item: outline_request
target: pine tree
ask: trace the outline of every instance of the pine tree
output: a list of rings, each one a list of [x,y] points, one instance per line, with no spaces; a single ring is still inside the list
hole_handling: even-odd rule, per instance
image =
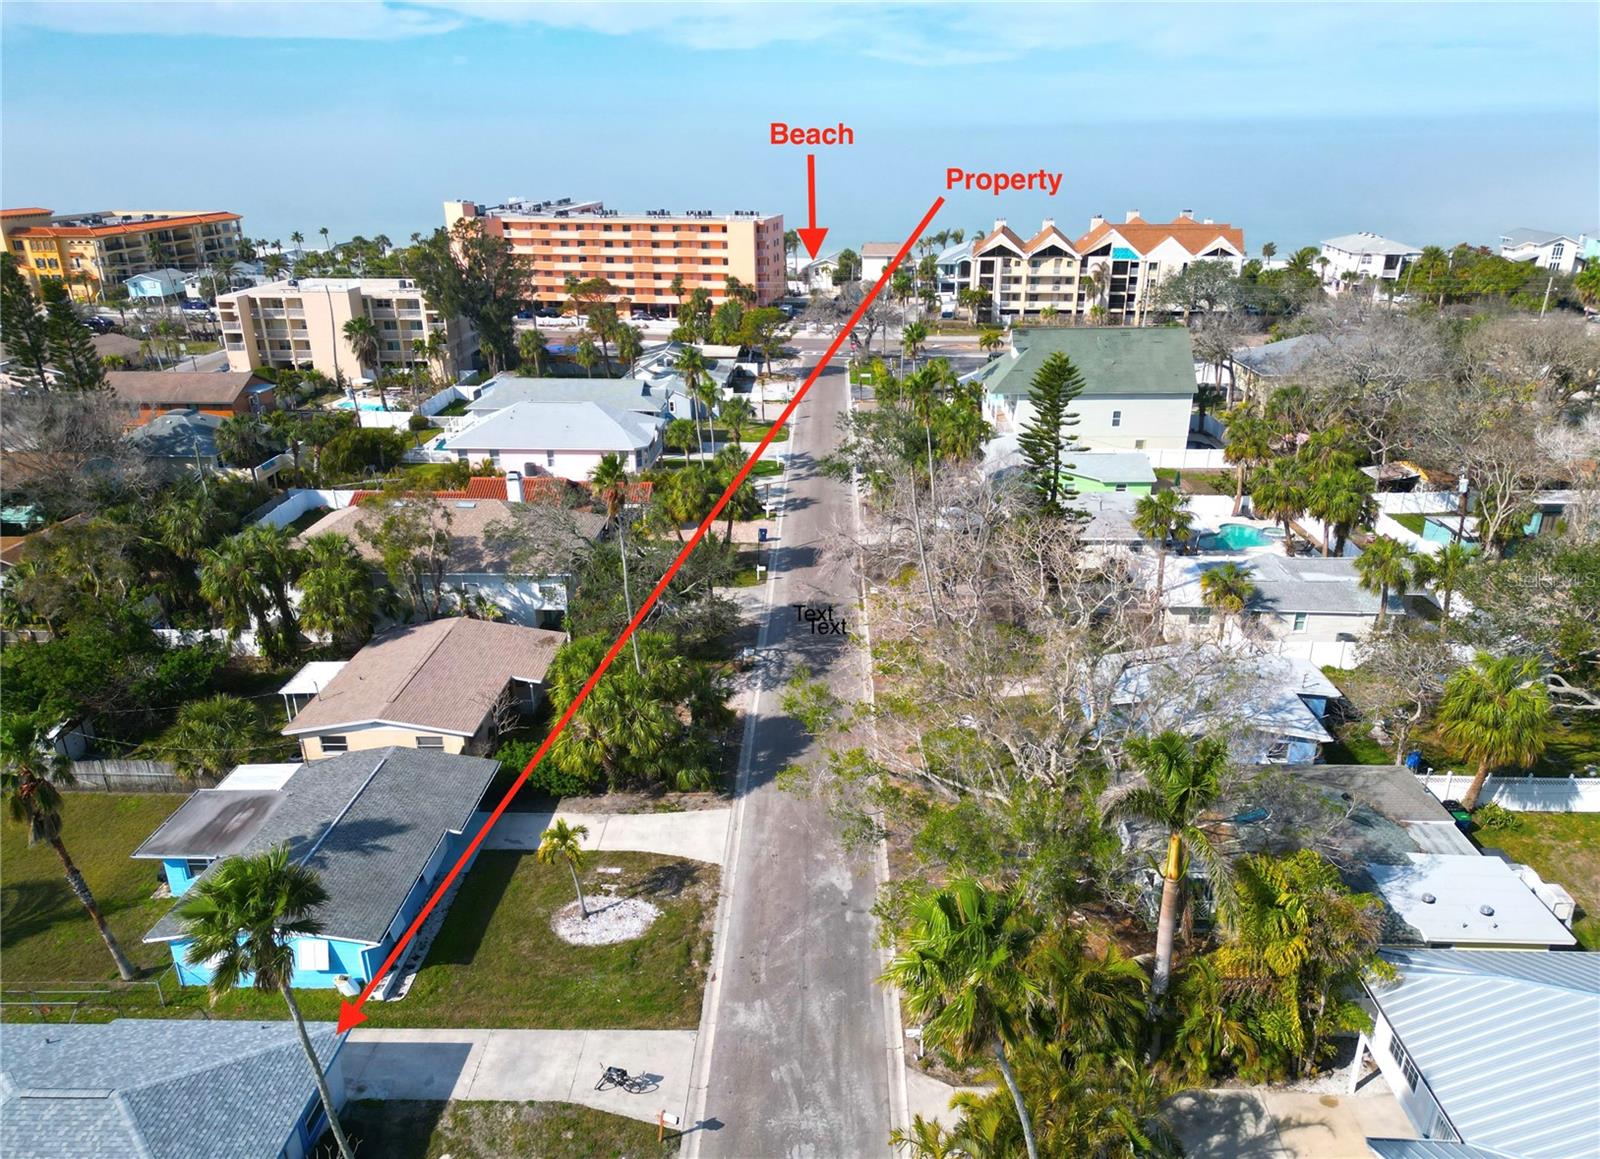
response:
[[[17,267],[14,255],[0,252],[0,328],[6,347],[19,364],[17,376],[42,389],[49,388],[46,366],[49,359],[49,332],[47,322],[27,281]]]
[[[1034,377],[1029,390],[1029,398],[1034,414],[1033,420],[1024,427],[1019,437],[1019,445],[1027,465],[1026,474],[1042,511],[1055,516],[1070,514],[1066,505],[1077,493],[1062,481],[1062,472],[1072,465],[1065,459],[1073,448],[1074,440],[1068,429],[1080,421],[1068,408],[1085,388],[1081,374],[1065,354],[1058,352],[1049,356]]]
[[[104,370],[94,346],[91,333],[78,316],[64,289],[56,284],[45,293],[47,342],[51,362],[58,374],[58,386],[63,389],[84,391],[107,389]]]

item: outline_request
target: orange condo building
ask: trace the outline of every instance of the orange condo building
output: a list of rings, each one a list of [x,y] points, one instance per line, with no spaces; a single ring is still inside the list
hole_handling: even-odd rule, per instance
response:
[[[708,211],[623,213],[606,209],[600,201],[561,200],[534,202],[513,199],[502,205],[486,206],[469,201],[444,202],[446,228],[465,218],[480,219],[490,235],[505,238],[529,272],[528,298],[540,306],[561,306],[567,301],[566,279],[604,277],[619,290],[613,300],[656,313],[671,312],[679,302],[671,283],[681,276],[685,294],[703,288],[717,305],[726,299],[726,280],[732,276],[754,289],[758,305],[770,305],[786,293],[783,216],[747,211],[719,214]]]

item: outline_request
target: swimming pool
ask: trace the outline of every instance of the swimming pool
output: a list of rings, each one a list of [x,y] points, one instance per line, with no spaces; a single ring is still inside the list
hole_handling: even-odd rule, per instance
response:
[[[1216,550],[1237,551],[1250,548],[1267,546],[1282,539],[1282,533],[1273,534],[1277,529],[1262,530],[1245,524],[1229,523],[1220,526],[1216,532],[1203,534],[1197,537],[1196,544],[1201,550]]]
[[[374,401],[362,400],[359,405],[359,410],[367,412],[382,412],[388,409]],[[337,400],[333,407],[337,409],[348,410],[352,409],[351,402],[348,398]]]

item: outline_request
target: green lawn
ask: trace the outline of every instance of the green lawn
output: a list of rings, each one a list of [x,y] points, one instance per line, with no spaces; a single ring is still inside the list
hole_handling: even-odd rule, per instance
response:
[[[1400,513],[1389,516],[1396,522],[1409,531],[1416,535],[1421,536],[1424,530],[1426,519],[1424,515],[1413,513]]]
[[[755,463],[748,478],[763,478],[774,477],[782,474],[783,467],[779,460],[771,459],[762,459]]]
[[[358,1155],[396,1159],[507,1159],[514,1156],[535,1156],[539,1159],[611,1159],[677,1154],[679,1134],[668,1130],[665,1141],[657,1143],[657,1126],[577,1105],[564,1103],[452,1102],[391,1100],[361,1100],[348,1103],[340,1118]],[[337,1154],[330,1131],[314,1154]]]
[[[1520,775],[1530,771],[1536,776],[1586,776],[1590,766],[1600,767],[1600,720],[1592,718],[1598,714],[1587,714],[1591,719],[1583,719],[1584,714],[1574,714],[1571,720],[1558,719],[1551,733],[1544,755],[1528,770],[1497,769],[1499,775]],[[1425,763],[1441,771],[1448,768],[1458,771],[1475,771],[1473,766],[1462,759],[1429,730],[1418,734],[1418,745],[1422,750]]]
[[[114,964],[83,908],[68,888],[55,850],[45,843],[28,848],[26,828],[8,819],[0,827],[0,860],[4,866],[0,887],[0,955],[6,987],[29,983],[116,980]],[[172,903],[150,897],[158,886],[156,863],[132,860],[129,854],[187,799],[181,794],[112,794],[64,793],[63,840],[126,954],[136,966],[158,973],[171,959],[164,946],[145,946],[138,941]]]
[[[1591,950],[1600,950],[1600,813],[1529,813],[1513,813],[1515,820],[1510,828],[1488,831],[1479,830],[1475,835],[1482,845],[1501,848],[1517,862],[1531,866],[1546,880],[1561,884],[1574,896],[1582,916],[1574,923],[1573,932],[1583,946]]]
[[[1155,473],[1158,480],[1170,486],[1180,486],[1182,491],[1189,494],[1212,494],[1233,496],[1237,477],[1232,469],[1215,470],[1156,468]]]
[[[698,1025],[710,945],[710,920],[718,883],[717,867],[653,854],[626,853],[595,855],[584,874],[586,895],[599,899],[602,887],[615,886],[619,895],[645,897],[663,911],[644,937],[615,946],[576,947],[559,940],[550,928],[550,916],[574,896],[566,868],[539,865],[531,853],[482,852],[453,904],[423,969],[402,1003],[367,1007],[375,1024],[412,1027],[631,1028],[690,1028]],[[20,850],[20,828],[5,825],[4,947],[6,988],[25,982],[111,979],[114,970],[88,919],[44,861],[49,849]],[[127,854],[181,802],[179,796],[81,794],[68,801],[89,803],[76,856],[126,949],[138,964],[158,972],[171,961],[167,950],[137,941],[172,903],[147,900],[156,883],[152,864],[128,861]],[[207,1009],[214,1018],[278,1018],[284,1014],[281,998],[239,989],[210,1007],[202,989],[167,987],[167,1006],[158,1005],[154,991],[143,987],[79,1012],[79,1022],[119,1016],[164,1017]],[[331,989],[300,991],[302,1011],[311,1019],[336,1019],[340,1000]],[[7,1007],[6,1017],[32,1018],[27,1008]],[[621,868],[621,875],[596,872],[605,867]]]

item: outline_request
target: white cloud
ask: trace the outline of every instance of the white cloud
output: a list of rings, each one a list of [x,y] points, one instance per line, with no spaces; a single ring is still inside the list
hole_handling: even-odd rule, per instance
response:
[[[205,36],[226,38],[384,40],[435,35],[451,31],[465,23],[459,16],[427,6],[399,5],[379,0],[338,0],[314,3],[297,0],[178,0],[64,3],[41,0],[5,0],[0,10],[7,25],[86,35],[148,35],[182,37]]]

